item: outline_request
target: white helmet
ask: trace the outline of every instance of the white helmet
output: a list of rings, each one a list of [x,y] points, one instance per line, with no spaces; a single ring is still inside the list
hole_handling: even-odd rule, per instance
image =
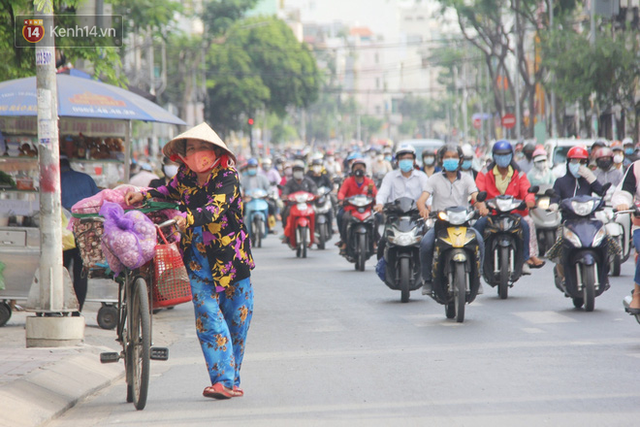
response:
[[[463,156],[465,158],[472,157],[470,158],[474,157],[474,151],[471,145],[467,143],[463,144],[461,148],[462,148]]]
[[[416,152],[415,148],[411,145],[410,144],[406,144],[401,146],[396,149],[395,155],[396,159],[400,156],[406,154],[412,154],[415,160],[416,156]]]
[[[628,137],[627,137],[622,140],[622,144],[625,145],[631,144],[632,145],[634,144],[632,138]]]

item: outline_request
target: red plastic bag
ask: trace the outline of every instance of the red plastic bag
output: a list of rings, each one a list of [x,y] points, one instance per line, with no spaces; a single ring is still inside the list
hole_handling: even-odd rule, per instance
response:
[[[176,242],[168,243],[162,231],[158,229],[164,244],[158,244],[156,247],[156,254],[154,260],[153,307],[156,308],[172,306],[191,301],[192,297],[189,278],[182,258]]]

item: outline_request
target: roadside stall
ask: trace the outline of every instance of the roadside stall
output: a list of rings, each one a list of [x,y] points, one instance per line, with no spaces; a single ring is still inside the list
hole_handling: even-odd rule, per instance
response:
[[[36,78],[32,77],[0,83],[0,326],[4,325],[11,316],[10,300],[20,301],[27,299],[40,256],[39,207],[39,170],[37,142],[37,119]],[[57,74],[60,152],[68,157],[73,168],[91,175],[99,188],[111,188],[129,181],[131,130],[131,120],[153,121],[185,126],[183,121],[150,101],[123,89],[93,80]],[[86,301],[100,302],[107,307],[117,299],[117,283],[107,279],[90,279]]]

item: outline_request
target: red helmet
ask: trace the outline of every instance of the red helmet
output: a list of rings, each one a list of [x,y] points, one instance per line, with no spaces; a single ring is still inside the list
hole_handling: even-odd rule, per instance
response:
[[[604,147],[597,150],[594,155],[595,159],[599,159],[605,157],[613,157],[613,152],[610,148],[606,147]]]
[[[586,148],[582,146],[574,146],[568,151],[567,155],[567,159],[587,159],[589,158],[589,154]]]

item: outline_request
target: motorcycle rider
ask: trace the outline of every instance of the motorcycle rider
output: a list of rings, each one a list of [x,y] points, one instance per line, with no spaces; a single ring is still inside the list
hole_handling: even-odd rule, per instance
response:
[[[390,162],[386,160],[383,153],[378,153],[375,159],[372,163],[371,173],[373,177],[380,176],[384,177],[388,173],[392,171],[393,169]]]
[[[624,166],[627,167],[632,163],[640,159],[638,155],[632,138],[627,137],[622,140],[625,158],[624,162]]]
[[[537,148],[533,154],[533,167],[527,174],[527,178],[532,186],[551,185],[555,182],[556,177],[551,170],[548,165],[547,152],[542,148]]]
[[[272,166],[272,160],[269,158],[263,158],[261,164],[262,168],[259,173],[266,176],[271,186],[279,184],[281,180],[281,176],[277,169]]]
[[[423,165],[422,169],[428,177],[431,177],[433,174],[442,170],[436,163],[436,152],[432,149],[428,148],[422,151],[422,165]]]
[[[258,174],[258,161],[254,158],[250,158],[247,162],[246,166],[245,171],[241,179],[241,186],[244,193],[245,194],[249,193],[252,190],[258,188],[262,189],[266,192],[268,192],[270,187],[270,183],[266,176],[262,174]]]
[[[535,195],[527,192],[531,185],[525,175],[514,161],[513,149],[508,140],[499,140],[492,147],[493,161],[485,171],[479,173],[476,182],[479,191],[487,191],[487,199],[492,199],[499,195],[511,195],[517,199],[525,201],[527,209],[535,206]],[[527,210],[513,211],[522,217],[521,225],[523,229],[524,250],[523,257],[526,261],[525,266],[532,268],[540,268],[546,263],[537,257],[537,240],[535,232],[535,226]],[[487,217],[481,217],[473,227],[483,235],[487,222]]]
[[[399,168],[388,173],[384,178],[376,196],[376,204],[373,210],[378,213],[382,212],[384,204],[392,202],[401,197],[408,197],[413,199],[417,202],[425,191],[426,185],[428,178],[425,173],[416,169],[416,152],[414,147],[410,145],[402,145],[396,150],[395,156]],[[383,236],[378,243],[378,259],[382,258],[384,252],[385,240]],[[424,203],[417,206],[421,214],[426,211],[426,206]]]
[[[331,180],[328,174],[324,168],[322,155],[319,153],[313,155],[311,160],[311,164],[307,173],[306,176],[313,180],[318,188],[325,187],[332,188]]]
[[[613,167],[620,171],[624,174],[625,169],[624,164],[625,157],[624,156],[624,150],[621,141],[613,141],[610,147],[613,152]]]
[[[595,174],[588,168],[589,154],[586,148],[582,146],[575,146],[570,149],[567,154],[566,174],[562,177],[557,179],[553,188],[556,195],[553,199],[556,204],[562,200],[582,195],[591,195],[593,192],[603,197],[604,191],[602,185],[597,179]],[[564,280],[564,270],[562,264],[559,260],[562,259],[562,244],[564,240],[562,233],[558,233],[558,238],[552,247],[547,251],[546,256],[549,260],[556,262],[556,270],[561,279]]]
[[[350,205],[343,206],[344,199],[355,195],[367,194],[375,198],[378,191],[372,179],[366,176],[366,162],[362,159],[355,159],[350,167],[352,168],[351,175],[342,184],[338,193],[338,199],[341,206],[336,217],[340,235],[340,241],[336,244],[342,253],[346,248],[346,230],[350,215],[356,208]]]
[[[613,166],[613,152],[608,146],[597,150],[594,157],[598,168],[594,172],[598,182],[603,185],[607,183],[611,183],[612,187],[617,187],[622,180],[623,176],[623,172],[617,169]]]
[[[336,161],[335,154],[333,150],[327,150],[325,157],[325,168],[330,177],[331,178],[342,175],[342,168],[339,162]]]
[[[429,196],[433,196],[432,211],[441,211],[447,208],[457,206],[466,206],[469,202],[469,197],[482,216],[486,216],[488,212],[484,202],[475,202],[478,191],[474,180],[471,175],[460,171],[463,155],[463,150],[459,146],[445,145],[438,151],[439,163],[443,165],[444,170],[431,176],[426,183],[425,191],[418,200],[418,206],[424,206]],[[432,293],[432,276],[433,254],[436,236],[436,228],[431,228],[422,239],[420,247],[420,256],[422,268],[423,287],[422,292],[424,296]],[[484,245],[481,233],[474,229],[480,250],[480,266],[484,258]],[[428,207],[420,213],[426,220],[429,216],[430,211]]]
[[[616,210],[621,211],[627,210],[634,205],[634,201],[640,200],[640,162],[636,161],[627,169],[622,182],[621,188],[616,190],[613,195],[611,201]],[[640,256],[636,261],[636,267],[634,279],[634,288],[632,300],[627,311],[631,314],[636,315],[640,315]],[[640,219],[633,217],[634,226],[633,235],[633,242],[637,252],[640,252]]]
[[[471,175],[474,180],[474,182],[477,177],[478,173],[473,167],[473,161],[475,152],[470,144],[466,143],[461,147],[463,155],[462,162],[460,168],[461,172]]]
[[[305,166],[303,160],[295,160],[292,165],[292,174],[291,179],[287,180],[282,191],[282,198],[284,199],[289,195],[301,191],[307,192],[315,195],[317,192],[317,187],[314,181],[304,174]],[[290,205],[285,205],[281,213],[283,228],[286,229],[290,209]],[[287,243],[287,239],[285,235],[283,238],[283,243]]]
[[[523,147],[522,151],[524,158],[518,162],[518,166],[523,174],[525,174],[529,172],[533,166],[533,154],[535,150],[535,145],[532,143],[528,143]]]

